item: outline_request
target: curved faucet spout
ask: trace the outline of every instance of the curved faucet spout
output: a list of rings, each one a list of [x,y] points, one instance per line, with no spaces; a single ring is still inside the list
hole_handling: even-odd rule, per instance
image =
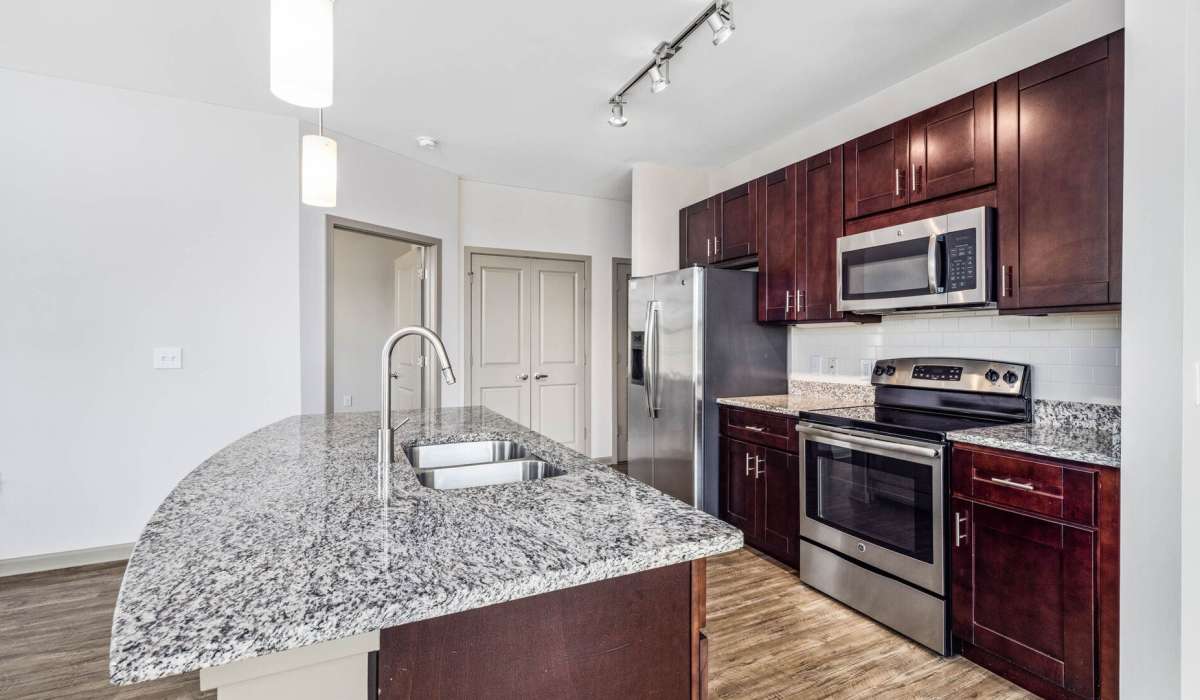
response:
[[[457,382],[443,342],[435,332],[423,326],[408,326],[398,330],[385,341],[381,355],[381,416],[378,443],[377,490],[379,498],[386,503],[390,489],[390,469],[393,460],[394,444],[394,434],[391,425],[391,355],[395,346],[402,338],[412,335],[422,337],[432,345],[442,367],[441,372],[444,381],[450,385]]]

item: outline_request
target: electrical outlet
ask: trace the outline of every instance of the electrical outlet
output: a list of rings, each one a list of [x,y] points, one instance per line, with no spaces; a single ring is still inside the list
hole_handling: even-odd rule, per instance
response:
[[[873,371],[874,365],[874,361],[867,359],[862,359],[860,362],[860,375],[863,377],[870,377]]]
[[[153,349],[153,367],[156,369],[182,369],[182,355],[181,348],[177,347],[158,347]]]
[[[825,371],[824,373],[832,375],[837,374],[838,368],[838,359],[835,357],[829,357],[825,359],[824,367]]]
[[[823,359],[821,355],[812,355],[810,358],[809,372],[813,374],[818,374],[822,373]]]
[[[347,408],[352,407],[353,403],[353,394],[347,394],[343,396],[342,407]]]

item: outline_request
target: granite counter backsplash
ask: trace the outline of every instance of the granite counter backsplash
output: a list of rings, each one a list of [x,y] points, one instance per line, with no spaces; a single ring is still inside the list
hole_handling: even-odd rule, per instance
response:
[[[1035,400],[1033,408],[1033,422],[951,432],[947,437],[951,441],[978,445],[1111,467],[1120,467],[1120,406],[1074,402]]]

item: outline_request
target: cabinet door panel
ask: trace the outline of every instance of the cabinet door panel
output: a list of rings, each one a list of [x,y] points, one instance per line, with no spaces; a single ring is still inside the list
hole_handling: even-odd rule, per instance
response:
[[[681,245],[681,267],[696,265],[707,265],[712,259],[713,239],[716,233],[717,219],[717,204],[715,198],[710,198],[690,206],[681,211],[681,225],[680,229]]]
[[[755,468],[756,448],[740,441],[725,438],[722,453],[724,460],[722,492],[723,516],[726,521],[742,530],[747,541],[757,541],[756,488]]]
[[[955,605],[969,605],[969,611],[955,611],[954,631],[977,646],[1085,698],[1095,695],[1095,641],[1094,532],[976,504],[969,505],[969,582],[959,559],[961,546],[953,547],[956,562],[952,564],[956,597],[960,589],[969,585],[969,595],[955,599]],[[961,614],[970,615],[970,632],[962,636]],[[956,513],[964,508],[962,501],[954,500]]]
[[[853,218],[908,204],[907,172],[909,164],[909,120],[903,120],[850,141],[845,147],[846,168],[845,173],[845,206],[846,218]]]
[[[802,216],[802,243],[806,253],[803,260],[798,260],[798,269],[805,268],[804,284],[797,284],[800,296],[796,318],[800,320],[816,321],[835,320],[843,317],[837,310],[837,241],[844,233],[843,191],[843,148],[837,147],[802,162],[805,171]]]
[[[911,119],[910,199],[913,203],[989,184],[995,181],[995,92],[994,85],[989,85],[924,111]]]
[[[761,204],[762,248],[759,252],[758,294],[759,298],[759,321],[780,321],[794,319],[795,301],[795,290],[805,286],[802,262],[804,258],[803,242],[797,232],[797,197],[798,165],[792,165],[765,176],[761,188]]]
[[[759,181],[755,180],[727,191],[720,195],[720,224],[718,233],[714,240],[713,261],[729,260],[755,254],[757,250],[756,235],[756,196]]]
[[[759,467],[760,493],[761,547],[765,552],[794,567],[797,563],[798,551],[799,503],[799,456],[768,448],[760,448],[758,456],[761,461]]]
[[[997,84],[999,181],[1001,210],[999,244],[1002,285],[998,305],[1010,309],[1109,304],[1120,302],[1121,188],[1123,109],[1123,34],[1118,32],[1004,79]]]

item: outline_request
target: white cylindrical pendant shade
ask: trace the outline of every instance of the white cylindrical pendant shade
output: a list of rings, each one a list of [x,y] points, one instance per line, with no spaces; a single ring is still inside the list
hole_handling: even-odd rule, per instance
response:
[[[300,107],[321,108],[331,106],[333,98],[333,0],[270,0],[270,90],[276,97]]]
[[[333,139],[319,135],[304,135],[302,139],[301,190],[301,199],[304,204],[319,207],[335,207],[337,194],[337,144]]]

